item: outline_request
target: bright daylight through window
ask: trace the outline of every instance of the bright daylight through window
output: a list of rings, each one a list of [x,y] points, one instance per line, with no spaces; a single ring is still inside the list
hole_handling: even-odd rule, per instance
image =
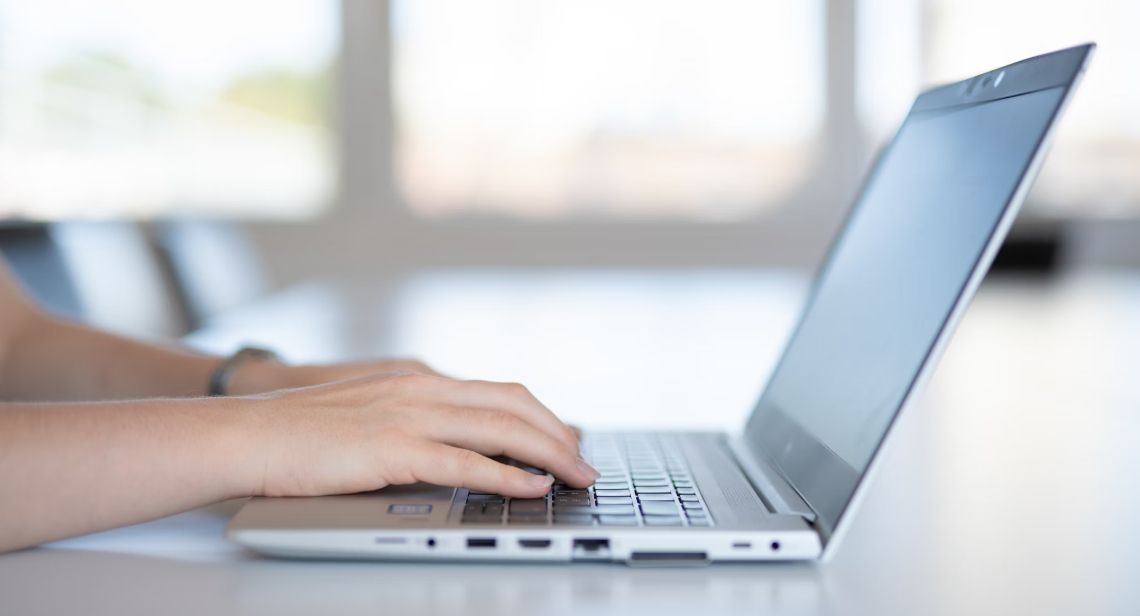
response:
[[[329,0],[0,0],[0,217],[20,216],[35,219],[183,214],[283,218],[298,218],[315,213],[333,197],[336,173],[328,114],[331,70],[339,47],[339,1]]]
[[[551,219],[569,217],[660,219],[734,220],[771,210],[803,189],[821,149],[824,118],[824,19],[822,1],[760,2],[753,0],[586,0],[570,3],[549,0],[394,0],[392,16],[397,137],[397,179],[409,207],[420,216],[488,215],[524,219]]]
[[[925,73],[928,83],[955,80],[991,68],[998,63],[1090,41],[1100,45],[1091,68],[1058,130],[1053,150],[1028,201],[1029,210],[1044,216],[1084,217],[1091,216],[1137,216],[1140,212],[1140,82],[1137,78],[1140,61],[1140,37],[1136,32],[1140,19],[1140,1],[1130,0],[931,0],[928,9],[928,49]]]
[[[1133,30],[1140,21],[1140,3],[1135,0],[860,0],[858,5],[857,64],[859,116],[866,136],[876,146],[886,143],[908,109],[921,84],[932,85],[956,81],[1025,57],[1092,41],[1100,46],[1089,72],[1060,125],[1052,150],[1025,207],[1027,216],[1070,218],[1093,217],[1135,217],[1140,214],[1140,82],[1134,77],[1140,60],[1140,39]]]

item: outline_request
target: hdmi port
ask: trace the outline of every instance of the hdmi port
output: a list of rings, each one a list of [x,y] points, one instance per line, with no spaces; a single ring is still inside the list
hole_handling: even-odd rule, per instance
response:
[[[548,539],[519,539],[519,545],[524,548],[529,548],[536,549],[547,548],[551,545],[552,541]]]

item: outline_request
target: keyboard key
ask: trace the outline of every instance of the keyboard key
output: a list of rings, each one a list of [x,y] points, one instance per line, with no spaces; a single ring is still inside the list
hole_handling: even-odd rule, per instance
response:
[[[692,495],[680,495],[679,497],[682,501],[687,502],[699,502],[700,500],[698,496]]]
[[[684,524],[679,516],[651,516],[644,519],[646,526],[680,526]]]
[[[711,522],[707,519],[701,518],[689,518],[689,526],[710,526]]]
[[[593,508],[593,513],[601,515],[612,515],[633,516],[635,512],[632,504],[628,505],[607,505],[599,505]]]
[[[634,479],[634,487],[638,489],[645,487],[663,487],[668,488],[672,485],[666,480],[640,480]]]
[[[672,494],[638,494],[639,500],[643,501],[666,501],[671,502],[675,500]]]
[[[611,497],[630,496],[631,492],[627,489],[595,489],[595,495],[600,498],[603,497]]]
[[[681,495],[685,495],[696,496],[696,491],[692,488],[677,488],[677,493]]]
[[[555,497],[588,497],[588,491],[581,489],[563,489],[565,490],[560,490],[555,493]]]
[[[469,503],[465,505],[463,512],[464,515],[479,515],[483,513],[484,507],[483,503],[479,502],[475,502],[473,503]]]
[[[594,507],[591,505],[566,504],[555,502],[553,506],[553,511],[557,514],[568,514],[577,513],[588,514],[593,512]]]
[[[467,499],[467,503],[476,502],[480,502],[489,503],[493,502],[497,503],[501,503],[505,502],[505,498],[503,496],[497,495],[478,493],[469,493]]]
[[[634,515],[633,505],[611,505],[607,504],[590,507],[575,505],[566,505],[556,506],[554,510],[555,515],[576,514],[594,514],[617,515]]]
[[[671,502],[643,501],[641,504],[642,513],[647,516],[660,516],[664,515],[673,516],[680,516],[680,511],[676,504]]]
[[[686,509],[692,509],[696,510],[698,509],[702,509],[702,504],[699,502],[690,501],[684,502],[683,500],[682,505]]]
[[[501,524],[501,516],[477,515],[472,515],[470,516],[465,516],[460,519],[463,524]]]
[[[487,515],[501,516],[504,511],[504,504],[500,503],[487,503],[484,509],[484,514]]]
[[[554,498],[554,503],[557,504],[584,505],[588,505],[592,504],[592,500],[588,496],[569,498],[565,498],[559,495]]]
[[[636,487],[635,491],[638,495],[645,494],[672,494],[672,489],[666,486],[658,487],[654,486],[652,487]]]
[[[684,482],[674,481],[673,485],[679,489],[683,488],[687,489],[691,489],[694,487],[691,482]]]
[[[621,497],[615,497],[599,496],[597,499],[597,505],[632,505],[633,502],[631,497],[627,496]]]
[[[703,518],[707,516],[704,510],[696,510],[686,509],[685,512],[690,518]]]
[[[534,525],[536,524],[543,525],[547,524],[547,519],[545,515],[512,515],[508,517],[508,525]]]
[[[591,526],[593,522],[593,516],[581,514],[561,514],[556,512],[554,519],[554,525],[576,525]],[[629,519],[636,519],[634,518],[626,518]]]
[[[633,516],[598,515],[598,520],[601,525],[612,525],[633,526],[637,526],[637,518]]]
[[[544,514],[546,510],[546,498],[538,499],[512,499],[510,503],[510,511],[511,515],[525,515]]]

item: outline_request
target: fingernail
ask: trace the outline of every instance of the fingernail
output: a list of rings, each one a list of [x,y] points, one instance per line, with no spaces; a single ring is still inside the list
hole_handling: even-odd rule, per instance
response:
[[[580,456],[577,459],[577,465],[579,470],[591,480],[596,480],[600,475],[600,473],[590,465]]]
[[[526,480],[529,485],[539,488],[543,488],[551,486],[555,479],[549,475],[540,475],[528,474]]]

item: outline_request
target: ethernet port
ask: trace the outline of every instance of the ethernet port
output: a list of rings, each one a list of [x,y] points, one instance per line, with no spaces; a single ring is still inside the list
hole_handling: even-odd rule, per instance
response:
[[[574,539],[572,543],[572,557],[576,560],[610,560],[611,556],[609,539],[590,539]]]

